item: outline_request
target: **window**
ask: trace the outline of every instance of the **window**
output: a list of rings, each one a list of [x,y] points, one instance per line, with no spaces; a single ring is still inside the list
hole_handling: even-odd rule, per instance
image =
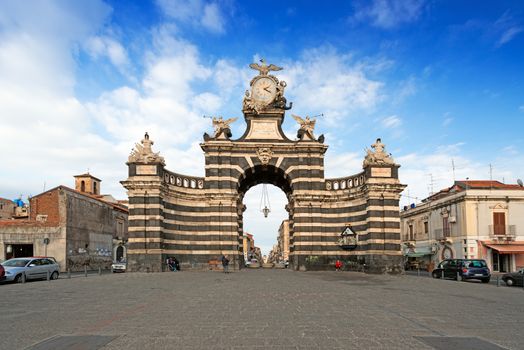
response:
[[[497,213],[493,213],[493,231],[494,235],[504,235],[506,234],[505,225],[505,213],[499,213],[501,212]]]
[[[93,194],[98,194],[97,187],[97,182],[93,182]]]
[[[85,181],[82,180],[81,183],[81,192],[85,192]]]
[[[423,223],[424,227],[424,232],[426,235],[429,231],[429,226],[427,221],[426,221]]]
[[[413,226],[411,223],[409,226],[409,231],[408,236],[409,234],[409,240],[414,240],[414,237]]]
[[[443,217],[443,236],[446,237],[450,237],[450,226],[449,224],[448,217]]]

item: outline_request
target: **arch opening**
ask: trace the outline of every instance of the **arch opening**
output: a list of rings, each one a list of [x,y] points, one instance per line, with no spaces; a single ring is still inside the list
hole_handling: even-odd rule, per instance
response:
[[[249,266],[253,258],[260,262],[265,255],[270,263],[284,262],[289,256],[290,223],[292,219],[289,208],[292,207],[292,188],[290,180],[283,170],[277,167],[269,166],[256,166],[247,170],[238,182],[238,217],[239,239],[242,243],[239,248],[245,265]],[[271,211],[268,218],[264,218],[263,214],[260,210],[260,205],[262,193],[262,184],[269,184],[268,189],[271,205]],[[282,239],[282,230],[287,224],[286,239]]]

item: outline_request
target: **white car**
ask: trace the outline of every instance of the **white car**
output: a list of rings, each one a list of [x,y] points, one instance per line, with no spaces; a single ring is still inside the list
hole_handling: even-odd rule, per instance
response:
[[[113,273],[120,272],[125,272],[127,267],[127,263],[124,261],[122,262],[114,262],[112,265],[112,271]]]

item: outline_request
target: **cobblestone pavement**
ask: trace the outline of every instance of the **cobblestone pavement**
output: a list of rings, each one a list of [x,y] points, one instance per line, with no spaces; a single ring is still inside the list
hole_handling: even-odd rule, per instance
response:
[[[84,349],[274,349],[435,349],[422,340],[425,335],[445,345],[441,349],[453,349],[453,337],[470,337],[477,343],[475,349],[524,349],[524,337],[519,337],[524,319],[524,289],[500,287],[473,282],[459,282],[409,276],[381,276],[350,272],[295,272],[287,270],[260,270],[238,270],[227,275],[220,272],[132,273],[5,285],[0,285],[0,349],[53,349],[52,340],[69,335],[83,336]],[[459,338],[465,343],[470,338]]]

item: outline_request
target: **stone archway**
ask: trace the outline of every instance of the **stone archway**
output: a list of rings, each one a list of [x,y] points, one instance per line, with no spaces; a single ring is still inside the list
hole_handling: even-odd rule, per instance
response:
[[[204,142],[200,144],[205,155],[205,177],[191,177],[166,170],[163,157],[152,151],[153,142],[147,134],[129,157],[129,178],[121,183],[128,189],[130,207],[128,261],[129,270],[161,271],[166,257],[175,255],[185,268],[207,268],[207,263],[223,254],[232,255],[234,267],[242,266],[242,197],[249,187],[259,183],[272,183],[285,191],[289,201],[288,208],[292,230],[290,241],[290,263],[295,269],[306,270],[332,267],[337,259],[367,266],[368,271],[393,272],[402,270],[400,241],[399,196],[403,188],[398,179],[398,168],[379,138],[365,156],[362,170],[353,175],[327,180],[324,175],[324,156],[328,148],[322,135],[317,138],[314,134],[315,119],[292,116],[299,124],[297,139],[291,140],[284,134],[281,127],[287,110],[291,108],[284,96],[285,83],[267,73],[280,67],[263,65],[250,65],[261,73],[251,80],[251,91],[246,92],[242,109],[247,128],[239,139],[232,139],[230,126],[236,119],[213,118],[214,136],[204,134]],[[352,245],[348,245],[343,234],[349,226],[355,234]]]

